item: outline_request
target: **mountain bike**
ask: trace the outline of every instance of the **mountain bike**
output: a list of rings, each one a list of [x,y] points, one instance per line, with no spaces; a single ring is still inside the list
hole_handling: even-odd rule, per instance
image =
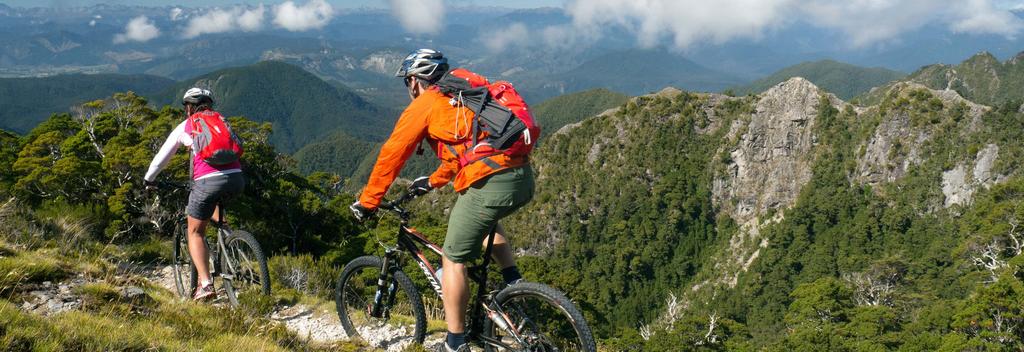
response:
[[[212,247],[208,237],[204,236],[204,243],[209,251],[211,277],[214,281],[214,287],[221,286],[226,294],[217,296],[226,296],[231,306],[239,306],[239,296],[252,293],[267,295],[271,293],[268,267],[266,258],[254,236],[245,230],[232,230],[226,221],[224,215],[224,203],[219,201],[217,221],[209,222],[217,230]],[[190,298],[197,286],[198,274],[189,252],[186,221],[182,219],[175,228],[172,255],[172,266],[174,273],[174,281],[177,292],[182,298]],[[168,182],[158,182],[158,188],[180,191],[188,193],[191,184],[180,184]]]
[[[391,335],[398,333],[411,342],[422,343],[425,339],[427,322],[423,301],[418,288],[403,270],[403,264],[409,257],[420,268],[438,299],[442,294],[440,281],[434,267],[421,249],[421,245],[440,257],[443,250],[409,225],[410,213],[402,208],[402,204],[416,197],[413,193],[407,193],[395,201],[383,204],[378,208],[397,215],[400,220],[395,245],[386,245],[378,239],[385,252],[383,257],[373,256],[359,257],[346,264],[336,284],[335,301],[340,321],[349,336],[365,336],[385,330]],[[468,268],[470,281],[476,285],[476,292],[467,316],[467,340],[489,351],[597,351],[591,331],[579,310],[563,293],[546,285],[530,282],[521,282],[493,290],[488,287],[488,265],[492,262],[491,251],[494,239],[494,230],[487,237],[482,261]]]

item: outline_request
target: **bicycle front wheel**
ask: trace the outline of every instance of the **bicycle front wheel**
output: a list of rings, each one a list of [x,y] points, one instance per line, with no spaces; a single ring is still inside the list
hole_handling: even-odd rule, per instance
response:
[[[377,282],[382,266],[382,259],[374,256],[363,256],[350,261],[342,271],[335,290],[335,301],[340,321],[349,337],[359,337],[371,344],[381,347],[396,345],[401,346],[425,341],[426,317],[421,297],[416,286],[402,270],[392,269],[387,287],[387,292],[383,293],[379,317],[374,317],[371,312],[375,296],[379,294]],[[376,341],[382,338],[391,339],[386,341]]]
[[[175,287],[179,296],[188,299],[190,299],[196,287],[198,275],[190,254],[186,234],[186,229],[184,225],[178,227],[174,234],[171,265],[173,269]]]
[[[239,305],[239,297],[250,294],[257,295],[270,295],[271,291],[267,260],[258,243],[252,234],[241,230],[235,230],[223,236],[225,242],[224,251],[221,258],[221,273],[223,284],[231,305],[235,306]]]
[[[596,345],[589,327],[576,306],[558,290],[540,283],[524,282],[509,286],[498,293],[494,300],[505,316],[500,318],[505,324],[498,323],[493,319],[486,318],[483,331],[486,351],[579,351],[596,352]]]

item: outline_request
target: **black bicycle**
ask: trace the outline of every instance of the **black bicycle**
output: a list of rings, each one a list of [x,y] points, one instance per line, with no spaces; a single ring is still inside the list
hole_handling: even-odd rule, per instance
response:
[[[204,237],[204,243],[209,250],[210,262],[209,266],[215,287],[222,287],[226,294],[217,296],[226,296],[233,307],[239,304],[239,296],[247,294],[257,294],[270,295],[271,291],[267,261],[261,247],[252,234],[243,230],[232,230],[226,221],[224,215],[224,205],[221,201],[218,208],[218,220],[209,222],[216,230],[214,246],[210,246],[209,237]],[[198,275],[189,252],[187,237],[187,224],[182,220],[175,227],[172,260],[176,290],[181,297],[189,299],[197,287]],[[166,182],[158,182],[158,188],[188,192],[191,185]]]
[[[400,220],[396,244],[391,246],[381,243],[385,251],[384,257],[365,256],[354,259],[344,267],[336,286],[335,299],[340,321],[349,336],[365,336],[385,330],[391,335],[400,334],[411,342],[422,343],[426,335],[427,320],[422,298],[417,287],[402,268],[406,258],[410,258],[419,266],[437,297],[442,297],[440,279],[434,272],[435,267],[420,248],[425,247],[440,257],[443,250],[409,225],[410,213],[400,206],[415,197],[413,193],[407,193],[394,202],[382,204],[379,208],[397,215]],[[494,231],[488,236],[482,262],[469,268],[469,279],[476,284],[475,298],[468,313],[467,340],[489,351],[597,351],[591,331],[579,310],[563,293],[546,285],[530,282],[515,283],[498,290],[488,289],[488,273],[494,236]]]

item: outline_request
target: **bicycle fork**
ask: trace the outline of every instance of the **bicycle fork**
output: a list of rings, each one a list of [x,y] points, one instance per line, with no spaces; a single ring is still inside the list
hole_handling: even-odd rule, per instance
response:
[[[394,304],[397,291],[397,285],[389,280],[390,264],[392,255],[390,249],[384,257],[380,273],[377,279],[377,289],[375,293],[373,302],[368,308],[368,312],[371,317],[378,318],[387,318],[389,311],[386,307],[390,307]]]

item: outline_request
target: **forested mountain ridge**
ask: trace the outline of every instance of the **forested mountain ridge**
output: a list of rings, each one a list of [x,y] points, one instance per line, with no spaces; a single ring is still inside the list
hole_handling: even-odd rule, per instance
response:
[[[1024,119],[1017,103],[991,107],[975,104],[950,91],[934,91],[916,83],[891,86],[877,105],[857,108],[796,77],[759,95],[739,98],[668,90],[634,99],[616,111],[588,119],[572,129],[549,138],[532,160],[539,182],[534,202],[506,222],[526,256],[522,261],[529,272],[575,296],[604,335],[618,335],[617,347],[674,351],[680,344],[711,349],[908,349],[1021,348],[1024,323],[1019,241],[1024,239],[1014,224],[1024,213],[1020,168]]]
[[[956,65],[936,64],[923,67],[900,81],[917,83],[938,90],[952,90],[964,97],[982,104],[997,105],[1012,100],[1018,100],[1024,98],[1024,65],[1021,61],[1024,56],[1023,52],[1004,62],[1000,62],[993,54],[983,51]],[[861,98],[866,103],[876,103],[892,84],[872,90]]]
[[[190,87],[196,86],[211,89],[217,102],[214,108],[227,116],[246,116],[257,121],[273,123],[275,131],[270,140],[278,149],[287,153],[295,152],[306,144],[335,131],[339,131],[362,140],[377,141],[385,136],[390,123],[398,117],[368,102],[352,91],[342,86],[333,86],[299,67],[279,61],[264,61],[253,65],[224,69],[182,81],[160,95],[164,102],[180,105],[181,94]]]
[[[33,78],[0,78],[0,116],[0,128],[22,133],[26,132],[45,120],[53,113],[65,112],[86,102],[105,98],[116,92],[132,91],[143,96],[151,96],[165,90],[175,83],[171,80],[160,76],[142,75],[99,74],[70,74],[47,77]]]

